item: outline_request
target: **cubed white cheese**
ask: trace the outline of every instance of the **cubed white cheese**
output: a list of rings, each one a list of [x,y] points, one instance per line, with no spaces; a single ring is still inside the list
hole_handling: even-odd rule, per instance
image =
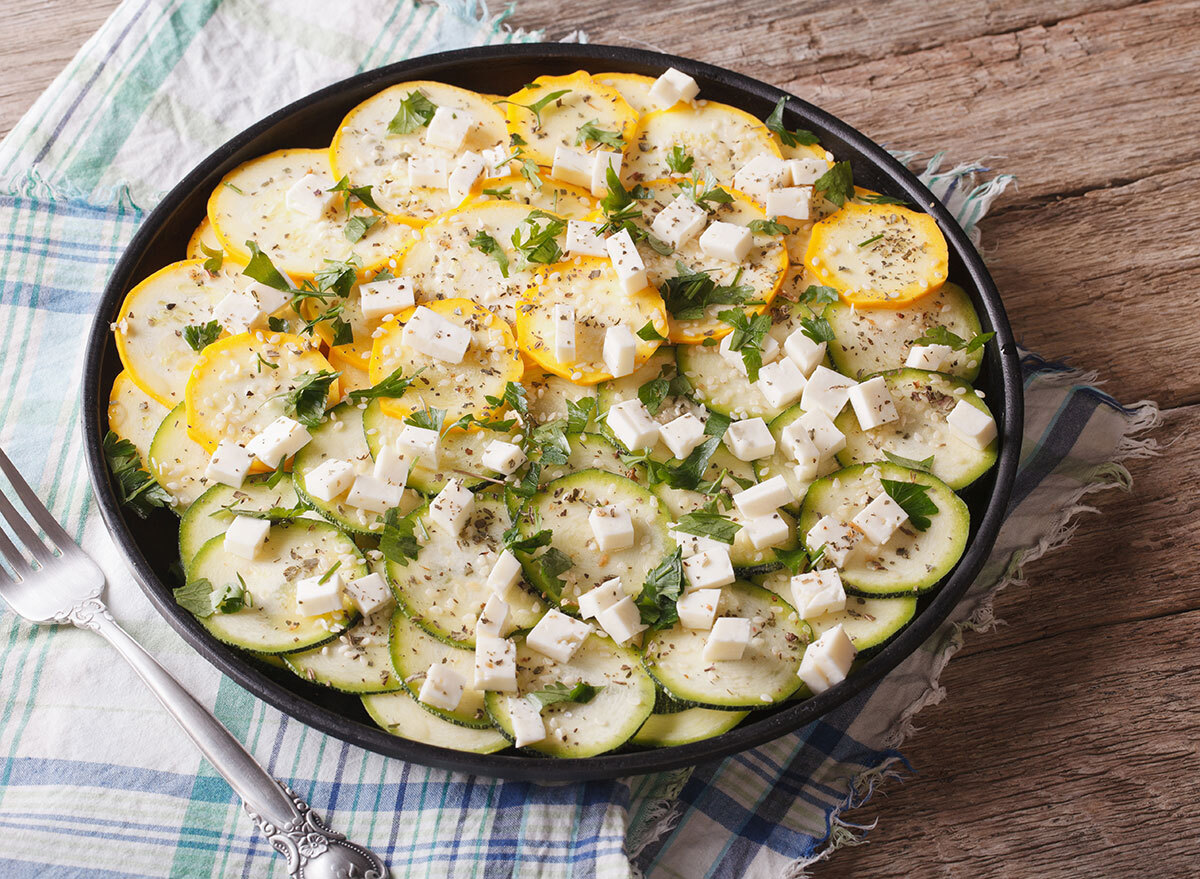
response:
[[[620,578],[614,577],[604,581],[599,585],[579,596],[578,602],[579,616],[585,620],[594,618],[603,610],[615,604],[626,597]]]
[[[475,502],[473,493],[465,487],[462,480],[456,478],[448,481],[429,506],[429,518],[434,522],[454,535],[458,535],[474,510]]]
[[[253,457],[244,447],[230,439],[221,439],[204,472],[209,483],[221,483],[236,488],[240,488],[253,462]]]
[[[574,364],[576,357],[576,330],[575,311],[574,307],[568,304],[558,303],[553,306],[554,344],[554,357],[561,364]]]
[[[724,442],[734,456],[743,461],[751,461],[771,455],[775,449],[775,440],[764,420],[760,417],[731,422],[724,436]]]
[[[764,202],[769,192],[788,183],[786,165],[781,158],[768,154],[759,154],[738,169],[733,178],[733,187],[761,203]]]
[[[845,448],[846,442],[846,437],[837,427],[830,416],[819,410],[806,411],[796,422],[808,433],[822,460],[826,460]]]
[[[418,701],[446,711],[455,711],[460,704],[465,687],[465,680],[448,665],[435,661],[429,666],[418,694]]]
[[[649,97],[652,104],[656,107],[662,109],[670,108],[680,101],[692,101],[699,92],[699,85],[692,77],[672,67],[668,69],[654,81],[649,91]]]
[[[946,365],[953,354],[953,350],[950,346],[941,344],[933,344],[929,345],[913,345],[910,350],[905,362],[905,367],[933,371],[941,371]]]
[[[769,217],[782,217],[799,220],[804,220],[809,218],[810,207],[813,188],[805,186],[793,186],[774,190],[767,193],[765,201],[765,211]]]
[[[447,183],[447,188],[451,196],[460,200],[465,199],[470,193],[474,185],[485,173],[486,163],[483,157],[479,153],[468,151],[460,156],[448,176]]]
[[[818,365],[809,377],[801,399],[801,406],[805,411],[820,410],[832,418],[836,417],[847,402],[850,388],[858,385],[856,381],[822,365]]]
[[[598,234],[601,224],[592,222],[577,220],[569,220],[567,226],[566,245],[565,249],[568,256],[588,256],[607,257],[608,253],[604,238]]]
[[[811,620],[828,613],[843,611],[846,606],[846,594],[838,571],[832,567],[820,570],[808,572],[792,577],[790,581],[792,604],[801,619]]]
[[[631,597],[625,596],[619,601],[600,611],[595,618],[601,627],[612,639],[617,645],[622,645],[647,628],[641,621],[640,611]]]
[[[223,545],[227,552],[246,559],[254,559],[266,541],[270,532],[271,524],[270,520],[241,515],[237,515],[225,530]]]
[[[735,582],[735,576],[727,546],[723,545],[721,550],[711,550],[694,555],[682,561],[683,570],[689,589],[713,589]]]
[[[304,486],[306,491],[318,500],[329,502],[345,492],[352,486],[355,478],[354,466],[347,460],[331,459],[323,462],[304,476]]]
[[[396,446],[403,456],[409,460],[409,467],[413,466],[418,457],[428,466],[436,467],[438,460],[439,440],[440,436],[437,430],[405,424],[396,440]]]
[[[806,533],[805,542],[807,547],[814,552],[824,546],[824,558],[839,568],[844,566],[848,556],[861,539],[861,532],[829,515],[825,515]]]
[[[486,636],[476,638],[474,673],[474,689],[504,692],[517,692],[516,671],[516,646],[512,640]]]
[[[345,501],[350,505],[369,512],[382,513],[399,506],[403,498],[403,488],[369,474],[356,475]]]
[[[512,594],[522,575],[522,567],[519,561],[510,550],[504,549],[493,566],[487,578],[487,586],[496,594],[507,601]]]
[[[510,475],[526,461],[526,456],[521,447],[515,444],[496,439],[490,441],[484,450],[480,460],[484,467],[505,476]]]
[[[476,623],[476,637],[482,636],[502,637],[506,634],[508,626],[509,606],[505,600],[493,592],[488,598]]]
[[[686,559],[704,552],[713,551],[728,551],[728,545],[714,539],[670,529],[669,536],[681,549],[683,558]]]
[[[748,375],[741,349],[736,351],[731,347],[734,335],[730,333],[723,338],[717,352],[734,368],[743,375]],[[760,355],[761,363],[768,364],[778,360],[780,353],[780,347],[776,339],[769,334],[763,337],[760,347]]]
[[[677,600],[676,607],[680,623],[686,628],[704,630],[708,630],[712,628],[720,601],[721,593],[720,589],[698,589],[687,593]]]
[[[800,397],[807,382],[800,368],[789,358],[785,358],[772,363],[765,364],[760,368],[758,380],[755,384],[769,405],[776,408],[782,408],[789,405]]]
[[[764,549],[778,545],[786,541],[789,536],[789,528],[787,522],[776,512],[765,516],[750,518],[744,522],[743,527],[748,538],[755,549]]]
[[[622,153],[604,150],[596,150],[592,153],[593,163],[591,172],[590,191],[596,197],[604,196],[608,191],[608,177],[607,173],[610,168],[619,179],[622,165]]]
[[[560,663],[568,663],[578,648],[593,630],[591,625],[566,615],[555,609],[550,609],[526,636],[526,646]]]
[[[418,306],[406,323],[403,330],[401,340],[404,345],[433,358],[449,363],[456,364],[461,362],[472,339],[471,331],[453,322],[425,306]]]
[[[605,239],[606,249],[625,293],[632,294],[640,291],[648,286],[648,280],[643,261],[628,230],[623,228]]]
[[[753,236],[748,227],[722,221],[711,222],[700,237],[699,242],[702,251],[709,257],[739,264],[748,254],[753,242]]]
[[[846,679],[856,655],[856,650],[850,638],[846,634],[841,624],[826,631],[814,642],[806,648],[797,674],[814,694],[819,694]]]
[[[861,428],[866,431],[897,420],[899,416],[893,399],[882,376],[877,376],[849,388],[848,397]]]
[[[461,149],[470,130],[475,121],[473,116],[469,111],[447,106],[438,106],[427,126],[425,133],[425,143],[456,153]]]
[[[813,184],[828,171],[829,167],[828,163],[822,159],[811,157],[787,159],[785,163],[788,181],[792,186],[809,186]]]
[[[657,213],[651,225],[651,230],[655,236],[677,250],[701,232],[707,223],[708,213],[690,198],[682,194]]]
[[[380,449],[374,462],[373,475],[378,479],[395,486],[402,488],[406,485],[409,472],[409,462],[395,445],[385,444]]]
[[[878,546],[884,546],[899,527],[909,519],[902,507],[885,492],[876,497],[852,519],[852,524],[858,528],[870,542]]]
[[[751,620],[745,618],[723,617],[714,622],[702,653],[704,661],[734,661],[742,659],[752,636]]]
[[[513,729],[514,743],[516,747],[524,747],[544,740],[546,736],[546,729],[539,708],[531,703],[528,699],[509,696],[507,700],[507,706]]]
[[[407,161],[409,186],[416,188],[447,189],[449,166],[445,157],[441,156],[418,157],[410,156]]]
[[[629,512],[621,504],[593,507],[588,516],[589,525],[599,549],[603,552],[617,551],[631,548],[635,541],[634,526]]]
[[[784,352],[800,369],[806,377],[811,375],[818,365],[822,363],[826,355],[827,343],[823,342],[815,342],[805,334],[802,328],[797,328],[786,338],[784,345]]]
[[[795,500],[785,478],[779,474],[762,482],[734,494],[731,499],[739,512],[747,519],[770,515],[780,507],[791,503]]]
[[[415,304],[414,291],[410,278],[405,277],[396,277],[359,285],[359,303],[363,316],[370,321],[378,321],[389,315],[396,315]]]
[[[243,292],[248,295],[258,308],[258,316],[254,322],[254,326],[265,326],[268,317],[290,303],[292,294],[252,280],[243,288]]]
[[[314,616],[341,611],[343,607],[341,595],[341,579],[339,574],[335,572],[318,575],[297,581],[295,589],[296,612],[305,616]]]
[[[652,448],[658,441],[660,433],[659,425],[652,419],[644,405],[638,399],[629,399],[610,407],[605,417],[606,424],[618,440],[630,451]]]
[[[684,413],[659,428],[660,438],[675,458],[683,460],[704,440],[705,423],[691,413]]]
[[[244,333],[257,324],[261,314],[255,299],[243,291],[231,291],[212,307],[212,319],[218,323],[221,328],[232,335]]]
[[[637,345],[633,334],[625,324],[619,324],[614,326],[610,326],[606,329],[602,351],[602,355],[606,371],[614,378],[623,377],[633,372],[635,368]]]
[[[311,220],[320,220],[337,199],[339,193],[328,191],[334,185],[334,181],[323,175],[308,173],[294,183],[288,190],[285,197],[285,203],[289,210],[302,215]]]
[[[566,183],[582,187],[590,190],[592,173],[594,166],[594,159],[590,153],[560,144],[556,146],[551,171],[551,177]]]
[[[820,451],[798,418],[786,426],[781,433],[781,443],[787,455],[797,462],[794,468],[794,472],[797,478],[803,481],[809,481],[817,478],[822,457]]]
[[[503,177],[508,175],[511,171],[512,154],[504,145],[483,149],[481,154],[485,162],[485,176],[489,178]]]
[[[394,601],[394,594],[383,576],[375,571],[365,576],[346,581],[344,585],[344,589],[363,616],[369,616],[392,605]]]
[[[994,420],[990,414],[973,406],[965,400],[960,399],[947,417],[947,423],[956,437],[969,445],[979,449],[984,449],[997,437],[997,428]]]
[[[268,467],[276,468],[280,461],[296,453],[311,440],[311,435],[307,429],[298,422],[286,416],[280,416],[252,438],[245,446],[246,451]]]

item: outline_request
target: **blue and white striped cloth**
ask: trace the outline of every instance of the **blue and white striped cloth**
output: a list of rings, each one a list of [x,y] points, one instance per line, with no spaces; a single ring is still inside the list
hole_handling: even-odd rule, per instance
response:
[[[1088,493],[1130,482],[1121,461],[1153,450],[1139,435],[1158,418],[1152,403],[1123,407],[1068,368],[1025,355],[1026,435],[1013,509],[988,566],[951,620],[883,682],[801,732],[726,760],[667,775],[550,787],[462,776],[380,757],[317,733],[256,700],[200,660],[155,613],[125,571],[94,510],[81,452],[78,389],[83,342],[98,294],[120,253],[155,200],[206,153],[254,120],[299,96],[358,71],[419,54],[466,45],[540,39],[540,34],[512,32],[469,0],[418,5],[410,0],[362,0],[336,9],[320,0],[126,0],[0,146],[0,441],[54,512],[106,570],[113,611],[265,764],[344,831],[385,855],[396,877],[792,877],[856,833],[840,814],[863,801],[878,782],[905,765],[899,748],[918,709],[943,697],[937,676],[961,641],[963,630],[990,622],[990,598],[1029,561],[1062,541]],[[0,876],[29,877],[283,877],[284,866],[242,814],[233,795],[107,646],[87,632],[32,628],[5,611],[0,618]],[[973,166],[943,171],[935,161],[923,175],[970,231],[1008,181],[1002,176],[971,187]]]

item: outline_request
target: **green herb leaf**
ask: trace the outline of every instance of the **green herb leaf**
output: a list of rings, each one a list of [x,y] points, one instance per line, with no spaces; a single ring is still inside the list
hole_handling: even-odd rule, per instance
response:
[[[508,199],[511,194],[512,186],[511,185],[501,188],[485,188],[481,190],[481,194],[499,199]]]
[[[623,187],[615,170],[610,167],[606,171],[606,193],[601,197],[600,205],[606,221],[599,231],[600,235],[617,230],[633,220],[642,216],[642,209],[636,202],[633,192]]]
[[[801,297],[801,301],[812,304],[829,303],[835,303],[839,301],[839,292],[834,288],[821,285],[810,285],[804,292]]]
[[[189,325],[185,327],[183,332],[185,341],[193,350],[198,352],[218,338],[223,330],[216,320],[211,320],[201,325]]]
[[[528,563],[532,570],[531,581],[547,598],[557,603],[561,600],[565,580],[560,576],[575,565],[573,560],[556,547],[550,546],[537,556],[527,562],[525,557],[519,556],[524,565]]]
[[[271,489],[276,487],[286,472],[285,468],[287,462],[286,458],[281,458],[278,465],[272,472],[265,482],[266,486]]]
[[[330,295],[344,298],[349,296],[358,278],[358,272],[361,267],[361,262],[357,256],[352,256],[349,260],[341,261],[325,259],[321,267],[315,273],[314,278],[316,285],[317,293],[329,295],[317,298],[326,298]],[[384,280],[377,274],[372,280]]]
[[[213,599],[213,587],[210,581],[204,578],[199,578],[188,582],[174,590],[174,596],[176,603],[197,617],[204,618],[211,617],[215,610]]]
[[[223,614],[232,614],[252,605],[251,597],[246,588],[245,582],[240,572],[237,576],[238,584],[226,584],[219,595],[214,591],[210,593],[215,612]]]
[[[995,332],[985,332],[977,335],[973,337],[964,349],[965,353],[971,353],[983,346],[995,336]]]
[[[685,514],[679,518],[674,530],[689,534],[705,537],[727,544],[732,544],[738,532],[742,529],[742,525],[726,517],[714,512],[697,511]]]
[[[428,125],[436,112],[437,106],[419,90],[413,90],[400,103],[398,110],[388,124],[388,132],[394,134],[407,134]]]
[[[565,702],[580,704],[587,704],[605,687],[592,685],[585,682],[579,682],[570,688],[560,682],[550,684],[544,689],[527,694],[524,698],[531,703],[539,710],[548,705]]]
[[[398,508],[391,508],[383,517],[376,519],[384,525],[379,533],[379,549],[388,561],[407,567],[409,559],[417,560],[421,547],[416,534],[419,521],[416,510],[406,516],[401,516]]]
[[[469,242],[469,246],[496,260],[500,268],[501,273],[504,278],[508,278],[509,260],[501,245],[493,236],[480,229]]]
[[[288,523],[310,511],[309,507],[301,503],[293,507],[276,506],[265,510],[258,510],[242,508],[239,501],[224,505],[209,515],[215,517],[227,514],[265,520],[269,521],[274,524]]]
[[[810,145],[818,143],[818,138],[811,131],[803,130],[789,131],[784,127],[782,119],[786,98],[780,97],[765,122],[766,127],[778,135],[782,143],[786,146],[795,146],[799,144]]]
[[[549,546],[552,541],[552,532],[548,529],[541,530],[528,537],[520,537],[515,524],[510,533],[505,531],[505,547],[514,553],[531,553],[544,546]]]
[[[403,397],[412,382],[424,371],[424,367],[418,369],[409,377],[403,376],[403,367],[399,367],[388,376],[376,384],[369,388],[351,391],[348,395],[349,399],[354,402],[379,398],[389,398],[394,399]]]
[[[694,158],[686,152],[682,146],[675,144],[672,148],[666,159],[667,166],[672,173],[684,174],[688,173],[692,170],[694,163]]]
[[[824,556],[824,546],[811,553],[802,547],[792,550],[777,548],[773,550],[777,559],[789,569],[793,575],[814,569]]]
[[[881,479],[881,484],[888,495],[905,511],[914,527],[920,531],[926,531],[931,523],[929,517],[939,511],[934,501],[928,496],[929,486],[918,483],[885,479]]]
[[[567,415],[566,422],[566,432],[570,434],[582,433],[586,430],[596,409],[597,397],[586,397],[576,400],[566,400]]]
[[[808,318],[801,318],[801,324],[802,332],[814,342],[819,344],[823,342],[829,343],[835,340],[836,336],[828,320],[822,316]]]
[[[641,622],[654,630],[668,628],[678,621],[676,603],[683,589],[682,551],[678,548],[647,574],[642,590],[634,600],[641,614]]]
[[[235,185],[227,181],[223,181],[222,185],[240,195],[245,195],[244,191]]]
[[[883,238],[885,233],[879,233],[861,242],[856,245],[860,248],[866,247]]]
[[[269,257],[264,253],[254,241],[248,240],[244,243],[251,254],[251,258],[243,270],[242,274],[275,289],[285,292],[293,293],[294,289],[286,277],[276,269]]]
[[[751,221],[747,226],[754,234],[777,235],[789,234],[790,230],[788,226],[773,220],[760,220],[756,219]]]
[[[201,241],[200,246],[201,250],[207,258],[203,264],[203,268],[208,272],[215,275],[221,268],[223,264],[224,254],[222,250],[218,248],[210,248]]]
[[[510,104],[524,108],[534,114],[535,118],[535,130],[540,129],[542,123],[541,112],[551,103],[572,91],[567,89],[552,92],[544,96],[537,101],[531,104],[525,104],[505,99],[494,102],[497,104]]]
[[[527,264],[549,264],[561,261],[562,251],[556,239],[566,228],[566,221],[541,211],[533,211],[515,228],[511,238],[512,244]],[[539,225],[542,220],[546,225]]]
[[[905,200],[881,194],[863,194],[856,197],[858,201],[868,204],[893,205],[905,205],[909,204]]]
[[[771,318],[769,314],[755,315],[749,318],[742,310],[730,309],[719,312],[718,318],[733,327],[734,331],[730,338],[730,350],[741,353],[749,381],[754,382],[758,380],[759,370],[762,366],[761,353],[761,345],[771,326]]]
[[[340,372],[321,371],[315,373],[306,372],[294,378],[292,389],[276,395],[284,398],[285,413],[293,416],[305,426],[311,429],[317,427],[323,417],[332,383],[340,376]]]
[[[327,191],[332,192],[339,191],[344,193],[343,200],[344,211],[349,215],[351,208],[351,197],[355,198],[369,208],[380,213],[386,213],[375,201],[371,192],[374,187],[370,185],[354,187],[350,185],[348,177],[344,175],[338,182]]]
[[[147,518],[154,508],[170,508],[172,501],[171,496],[143,467],[138,452],[131,442],[120,438],[110,429],[103,438],[103,450],[106,461],[116,483],[115,487],[121,504],[143,519]]]
[[[380,218],[375,215],[358,215],[350,218],[345,225],[343,232],[346,239],[352,243],[358,242],[365,235],[368,230],[378,222]]]
[[[731,423],[731,417],[718,412],[710,410],[708,417],[705,424],[705,434],[721,440]]]
[[[499,397],[491,395],[485,395],[485,399],[491,407],[506,404],[512,409],[524,415],[528,413],[527,392],[521,384],[509,381],[506,385],[503,394]]]
[[[599,128],[599,119],[593,119],[579,127],[576,135],[575,144],[577,145],[589,142],[600,144],[608,147],[613,150],[619,151],[624,148],[625,142],[619,132],[606,130]]]
[[[739,284],[741,272],[740,268],[731,285],[718,285],[707,272],[693,269],[677,260],[675,276],[666,280],[659,290],[671,315],[681,320],[701,319],[705,316],[707,307],[716,304],[742,304],[754,294],[753,286]]]
[[[441,433],[445,418],[446,410],[432,407],[428,407],[422,410],[412,413],[404,418],[405,423],[424,429],[435,430]]]
[[[699,206],[710,212],[714,210],[714,205],[732,203],[732,196],[721,187],[711,171],[707,170],[702,178],[694,172],[689,182],[685,182],[680,185],[680,190]]]
[[[353,330],[351,325],[340,317],[336,317],[332,322],[333,338],[331,345],[334,347],[353,344],[354,340]]]
[[[842,161],[833,166],[814,183],[814,194],[820,193],[831,203],[840,207],[854,195],[853,173],[849,161]]]
[[[920,460],[913,459],[894,454],[884,449],[883,453],[888,461],[899,466],[921,471],[926,472],[930,472],[934,461],[934,456],[930,456],[926,459]]]
[[[636,335],[645,341],[666,341],[666,337],[662,336],[655,327],[653,321],[648,321],[642,328],[637,331]]]

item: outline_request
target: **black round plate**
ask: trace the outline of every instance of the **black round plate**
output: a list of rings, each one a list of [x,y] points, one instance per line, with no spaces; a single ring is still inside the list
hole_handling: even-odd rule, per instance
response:
[[[347,79],[289,105],[245,130],[206,158],[174,188],[144,222],[120,260],[100,300],[89,340],[82,383],[83,432],[90,475],[102,515],[148,597],[172,626],[208,661],[255,695],[318,730],[379,753],[437,767],[486,775],[545,782],[606,778],[682,767],[744,750],[796,730],[858,694],[908,657],[947,616],[982,567],[1002,522],[1017,467],[1023,410],[1017,350],[1000,297],[978,253],[948,212],[914,176],[882,148],[835,117],[772,86],[720,68],[684,58],[637,49],[596,45],[532,44],[463,49],[405,61]],[[510,753],[475,755],[413,742],[387,734],[369,720],[358,699],[312,685],[287,672],[258,663],[244,653],[218,642],[173,600],[168,568],[177,558],[177,519],[166,512],[148,521],[127,518],[116,498],[100,444],[107,427],[106,408],[112,381],[121,368],[109,326],[129,288],[158,268],[182,258],[190,234],[205,215],[208,195],[224,174],[248,159],[284,147],[325,147],[346,111],[383,88],[407,80],[429,78],[488,93],[510,93],[540,74],[618,71],[656,76],[671,65],[696,78],[704,98],[726,102],[764,119],[780,97],[787,97],[786,126],[812,130],[838,159],[851,161],[856,183],[922,206],[937,219],[949,243],[950,277],[967,289],[986,329],[996,332],[995,344],[987,345],[979,381],[998,419],[1002,443],[998,466],[963,493],[972,513],[970,540],[963,558],[934,596],[924,599],[913,623],[841,684],[815,698],[751,718],[732,731],[706,741],[668,749],[620,752],[586,759],[536,759]]]

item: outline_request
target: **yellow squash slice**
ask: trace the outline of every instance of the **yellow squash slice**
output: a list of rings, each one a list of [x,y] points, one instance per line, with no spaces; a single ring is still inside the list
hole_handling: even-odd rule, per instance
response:
[[[702,173],[709,170],[719,182],[729,183],[738,169],[759,154],[781,155],[773,136],[762,121],[739,109],[723,104],[709,101],[693,105],[681,103],[670,109],[651,112],[642,117],[627,153],[622,178],[628,184],[648,181],[669,176],[673,173],[666,162],[676,144],[694,159],[693,171]]]
[[[468,204],[494,200],[512,201],[571,219],[582,219],[597,210],[598,200],[585,190],[573,185],[554,180],[544,173],[537,173],[535,177],[536,183],[522,174],[513,174],[497,179],[490,179],[478,185]]]
[[[252,256],[245,242],[253,239],[279,270],[297,280],[309,278],[323,268],[326,260],[343,261],[356,258],[364,269],[379,268],[411,241],[418,224],[382,217],[360,204],[352,203],[350,217],[344,210],[342,197],[335,200],[318,222],[287,206],[287,193],[294,184],[311,172],[333,180],[326,150],[294,149],[273,152],[245,163],[230,172],[214,190],[208,202],[208,217],[224,251],[245,264]],[[351,220],[372,223],[354,242],[346,234],[357,232]]]
[[[544,267],[539,281],[517,308],[517,334],[521,349],[545,370],[581,385],[592,385],[613,377],[604,365],[602,352],[606,329],[623,324],[633,333],[637,345],[635,365],[645,363],[661,342],[643,340],[635,334],[649,322],[659,334],[665,334],[668,320],[662,299],[652,286],[631,295],[625,293],[609,260],[601,258],[578,258],[570,262]],[[576,360],[562,363],[555,356],[554,306],[560,304],[574,307],[576,319]]]
[[[823,284],[837,289],[845,300],[859,307],[895,307],[914,301],[940,286],[946,279],[948,271],[948,253],[946,240],[932,216],[894,205],[867,205],[851,203],[813,225],[804,261]]]
[[[111,390],[107,414],[109,428],[121,438],[127,440],[135,447],[143,464],[148,467],[149,451],[155,433],[168,412],[167,408],[139,388],[132,380],[128,372],[124,370],[115,377]]]
[[[591,141],[575,144],[579,129],[587,123],[593,123],[597,129],[616,133],[626,144],[630,143],[639,115],[625,100],[616,88],[598,82],[584,70],[562,76],[539,76],[528,86],[512,94],[504,105],[509,131],[523,139],[525,155],[543,166],[552,167],[556,146],[563,145],[578,149],[592,148],[597,145]],[[536,113],[529,108],[556,92],[566,90],[564,94],[544,106]]]
[[[357,363],[339,356],[339,349],[331,349],[328,356],[330,362],[334,369],[340,373],[338,382],[343,393],[347,394],[353,391],[366,389],[372,386],[369,375],[368,369],[361,366]]]
[[[296,416],[295,410],[289,410],[285,396],[303,382],[302,375],[334,370],[311,340],[291,334],[257,332],[239,334],[218,340],[204,350],[186,385],[185,400],[188,435],[207,450],[213,452],[221,439],[229,438],[243,444],[281,415]],[[326,405],[334,405],[340,397],[338,381],[331,383]]]
[[[205,216],[193,233],[189,240],[186,253],[187,259],[206,259],[211,255],[204,252],[203,247],[206,247],[213,251],[221,251],[222,247],[213,230],[209,218]]]
[[[404,324],[416,310],[408,309],[395,320],[385,323],[379,336],[374,341],[370,365],[370,379],[377,384],[399,368],[406,377],[422,370],[402,397],[381,399],[383,413],[399,419],[421,410],[436,408],[445,411],[446,426],[469,414],[486,421],[499,407],[487,403],[486,396],[502,397],[507,383],[520,381],[524,367],[509,325],[486,308],[468,299],[458,298],[427,303],[429,308],[451,321],[470,330],[473,337],[461,363],[452,364],[418,352],[402,342]]]
[[[602,73],[593,75],[593,79],[600,84],[614,88],[618,91],[630,106],[639,114],[646,114],[654,109],[654,105],[649,96],[649,92],[655,81],[654,77],[630,73]]]

